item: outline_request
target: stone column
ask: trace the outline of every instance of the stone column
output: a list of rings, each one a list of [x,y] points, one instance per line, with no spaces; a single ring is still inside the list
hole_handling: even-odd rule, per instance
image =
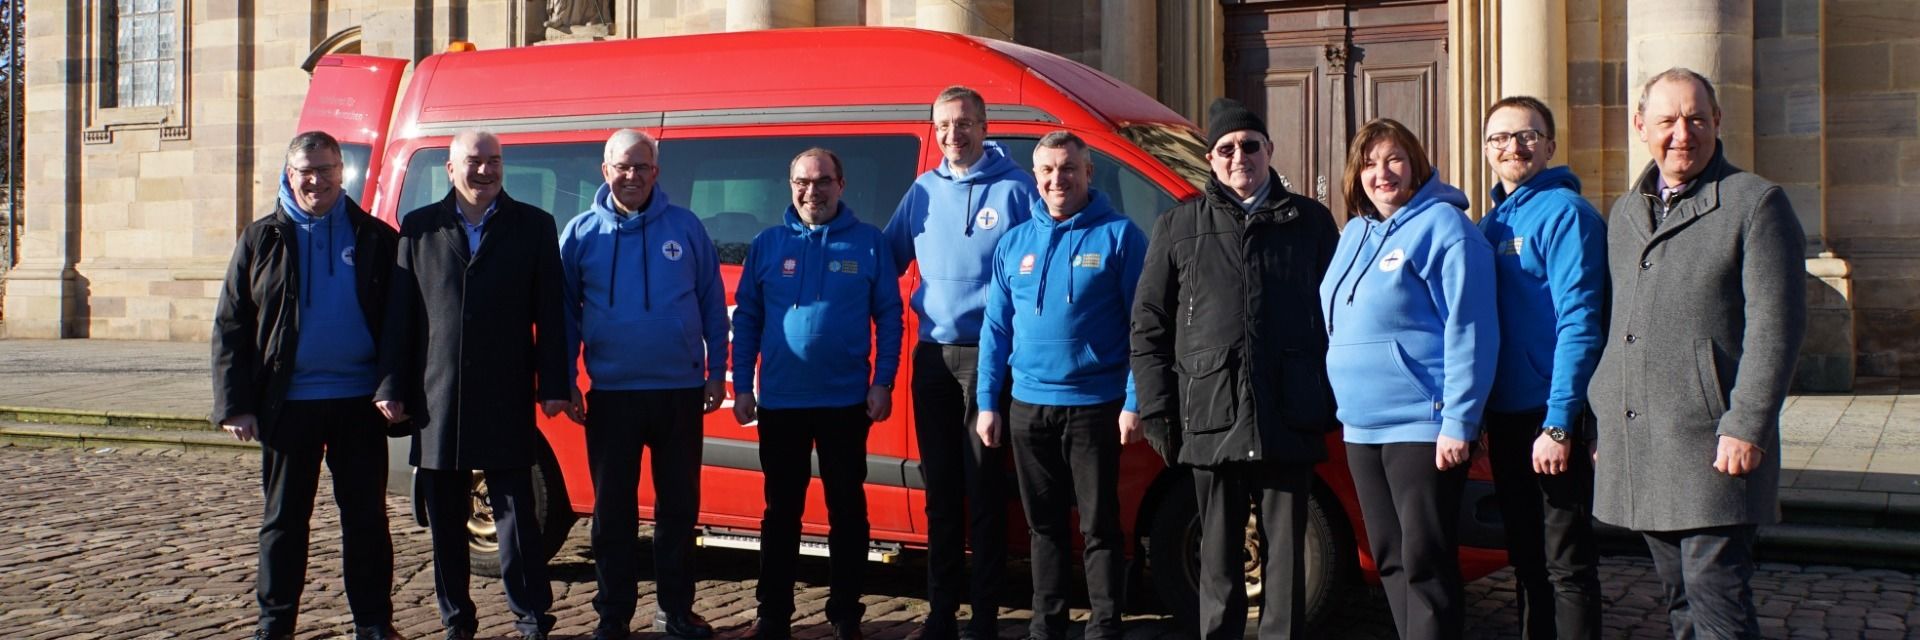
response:
[[[1752,167],[1754,142],[1753,74],[1754,6],[1752,0],[1627,0],[1628,33],[1627,74],[1629,106],[1637,103],[1641,87],[1647,79],[1671,67],[1688,67],[1713,81],[1722,112],[1720,134],[1728,160],[1740,167]],[[1630,149],[1629,172],[1637,173],[1650,159],[1643,145],[1636,142]]]
[[[814,0],[726,0],[725,26],[727,31],[737,31],[814,26],[816,9]]]
[[[4,298],[5,332],[11,338],[76,338],[83,325],[82,310],[84,290],[73,267],[78,259],[81,228],[81,115],[86,112],[81,90],[83,65],[68,62],[90,58],[84,48],[85,3],[36,2],[31,8],[34,25],[25,38],[24,144],[21,203],[17,210],[25,226],[19,239],[19,262],[8,272]]]
[[[1487,194],[1492,180],[1481,153],[1481,114],[1486,106],[1499,98],[1496,94],[1502,61],[1499,15],[1495,0],[1456,0],[1448,6],[1449,63],[1446,134],[1452,142],[1445,158],[1439,158],[1446,180],[1465,192],[1472,201],[1468,214],[1477,219],[1491,207]]]
[[[1154,0],[1101,0],[1101,49],[1100,66],[1103,71],[1152,97],[1158,93],[1157,27],[1158,14]]]
[[[1013,0],[916,0],[915,27],[1007,40],[1013,40],[1015,11]]]
[[[1570,112],[1568,108],[1568,74],[1566,0],[1531,0],[1523,2],[1501,2],[1500,7],[1500,62],[1499,75],[1501,96],[1530,95],[1546,103],[1556,117],[1556,130],[1570,129]]]

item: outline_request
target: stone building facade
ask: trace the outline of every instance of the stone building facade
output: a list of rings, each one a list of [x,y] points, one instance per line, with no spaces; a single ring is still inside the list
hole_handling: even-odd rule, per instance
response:
[[[1483,106],[1506,94],[1541,96],[1559,114],[1560,150],[1603,212],[1647,159],[1629,123],[1640,81],[1670,66],[1689,66],[1716,80],[1724,110],[1723,137],[1730,159],[1785,186],[1809,233],[1808,262],[1814,328],[1801,378],[1809,388],[1844,388],[1856,376],[1920,376],[1920,207],[1920,76],[1920,3],[1909,0],[705,0],[423,0],[402,4],[360,0],[36,0],[27,4],[26,168],[20,259],[7,273],[2,321],[8,336],[203,340],[236,230],[271,205],[283,142],[291,135],[308,78],[301,65],[320,52],[339,51],[418,60],[459,39],[490,49],[562,41],[815,26],[886,25],[959,32],[1036,46],[1100,68],[1198,121],[1211,98],[1228,94],[1266,111],[1290,183],[1312,194],[1339,171],[1347,134],[1368,117],[1395,116],[1424,133],[1445,178],[1478,195],[1492,184],[1480,159],[1478,130]]]

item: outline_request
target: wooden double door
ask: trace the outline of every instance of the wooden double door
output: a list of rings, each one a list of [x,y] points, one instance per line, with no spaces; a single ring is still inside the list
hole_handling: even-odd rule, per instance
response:
[[[1263,116],[1276,146],[1272,165],[1294,192],[1311,195],[1329,206],[1342,224],[1348,216],[1341,185],[1350,135],[1371,118],[1388,117],[1403,123],[1421,139],[1437,168],[1446,156],[1447,16],[1447,0],[1290,0],[1248,1],[1223,0],[1225,16],[1226,93]]]

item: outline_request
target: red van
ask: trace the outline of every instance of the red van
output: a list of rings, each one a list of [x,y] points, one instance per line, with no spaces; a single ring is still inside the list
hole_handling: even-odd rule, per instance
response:
[[[1025,165],[1039,136],[1056,129],[1072,130],[1094,147],[1096,185],[1145,230],[1175,202],[1196,196],[1208,177],[1203,142],[1190,122],[1132,87],[1064,57],[1010,43],[930,31],[888,28],[825,28],[773,30],[447,53],[428,57],[415,66],[404,97],[395,104],[406,61],[349,55],[326,56],[315,68],[299,128],[329,130],[344,143],[349,191],[381,219],[397,225],[400,214],[440,199],[450,188],[443,168],[451,135],[465,128],[495,131],[505,147],[505,190],[554,214],[560,226],[585,209],[600,182],[601,145],[613,129],[641,128],[660,140],[661,187],[700,216],[719,249],[730,297],[747,245],[759,230],[777,224],[788,199],[786,162],[801,149],[823,145],[842,156],[848,188],[843,199],[862,220],[882,227],[913,178],[941,161],[930,124],[930,101],[945,86],[962,83],[980,92],[989,104],[989,135]],[[1153,587],[1169,611],[1190,617],[1195,609],[1196,506],[1186,473],[1168,468],[1143,444],[1125,449],[1120,490],[1135,563],[1154,571]],[[924,495],[907,385],[901,384],[894,419],[874,425],[867,446],[867,492],[873,539],[870,557],[881,561],[925,544]],[[763,507],[755,430],[741,428],[725,409],[709,415],[705,424],[701,542],[707,546],[753,548]],[[1311,505],[1307,563],[1311,611],[1324,616],[1344,591],[1373,578],[1353,489],[1339,446],[1333,446]],[[577,517],[591,514],[594,501],[580,426],[562,418],[540,422],[547,446],[534,475],[543,532],[556,549]],[[1505,565],[1501,529],[1485,464],[1479,462],[1466,493],[1461,528],[1463,570],[1470,580]],[[492,524],[484,502],[485,479],[476,475],[472,546],[476,572],[497,571]],[[405,441],[395,441],[391,487],[398,493],[412,486]],[[817,484],[809,490],[806,535],[825,536],[825,512]],[[1009,505],[1012,543],[1026,541],[1017,503]],[[651,515],[651,480],[641,480],[640,514]],[[917,331],[912,314],[907,314],[906,354]],[[917,270],[900,280],[902,293],[917,286]],[[1257,566],[1247,579],[1258,588]]]

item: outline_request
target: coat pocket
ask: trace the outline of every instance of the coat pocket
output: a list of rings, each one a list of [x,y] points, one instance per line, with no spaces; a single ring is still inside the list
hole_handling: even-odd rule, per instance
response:
[[[1211,433],[1231,428],[1237,416],[1240,380],[1237,352],[1229,346],[1198,350],[1179,358],[1176,366],[1184,381],[1181,397],[1182,428],[1185,432],[1195,434]]]
[[[1718,374],[1717,355],[1711,340],[1707,339],[1695,340],[1696,362],[1699,390],[1710,418],[1717,420],[1726,412],[1726,395]]]

